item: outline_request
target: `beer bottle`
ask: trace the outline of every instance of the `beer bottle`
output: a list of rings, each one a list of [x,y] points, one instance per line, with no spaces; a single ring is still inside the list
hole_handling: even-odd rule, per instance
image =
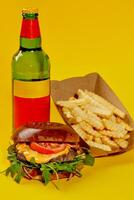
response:
[[[49,121],[50,113],[50,91],[49,87],[50,71],[49,56],[42,50],[41,43],[41,38],[39,25],[38,18],[38,9],[23,9],[22,14],[23,18],[20,36],[20,47],[17,53],[13,56],[12,63],[12,68],[13,90],[13,128],[15,129],[28,122],[40,122],[44,121],[45,122]]]

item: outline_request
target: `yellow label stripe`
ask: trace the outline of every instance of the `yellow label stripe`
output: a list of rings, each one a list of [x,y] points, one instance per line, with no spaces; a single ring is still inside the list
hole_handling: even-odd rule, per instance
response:
[[[13,85],[14,96],[25,98],[38,98],[46,96],[48,96],[50,92],[50,88],[49,84],[50,80],[48,79],[49,80],[33,81],[26,81],[14,80]]]

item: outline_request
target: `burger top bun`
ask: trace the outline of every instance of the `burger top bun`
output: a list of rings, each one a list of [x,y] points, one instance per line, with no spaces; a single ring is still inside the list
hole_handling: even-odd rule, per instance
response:
[[[28,142],[58,142],[71,143],[75,143],[79,142],[79,137],[78,135],[73,129],[66,125],[60,123],[52,122],[34,122],[32,123],[28,123],[21,127],[16,130],[12,138],[15,143]]]

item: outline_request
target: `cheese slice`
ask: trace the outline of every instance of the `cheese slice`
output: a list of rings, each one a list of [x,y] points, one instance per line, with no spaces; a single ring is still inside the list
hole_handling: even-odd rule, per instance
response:
[[[44,154],[38,153],[38,152],[33,150],[25,143],[20,143],[16,145],[16,149],[18,150],[18,153],[22,153],[25,157],[27,161],[30,161],[32,157],[33,158],[34,158],[36,163],[42,164],[40,163],[46,163],[50,161],[50,160],[59,156],[61,156],[67,154],[68,154],[70,148],[69,146],[65,146],[67,147],[62,151],[55,154]]]

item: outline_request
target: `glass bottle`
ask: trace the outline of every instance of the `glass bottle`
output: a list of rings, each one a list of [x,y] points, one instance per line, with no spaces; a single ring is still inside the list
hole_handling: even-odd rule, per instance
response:
[[[12,63],[13,97],[13,128],[15,129],[29,122],[40,122],[44,121],[45,122],[49,121],[50,117],[50,80],[49,82],[50,76],[50,67],[49,58],[47,54],[42,50],[41,43],[41,38],[39,25],[38,18],[38,13],[37,9],[25,9],[21,11],[23,17],[20,38],[20,47],[17,53],[13,56]]]

